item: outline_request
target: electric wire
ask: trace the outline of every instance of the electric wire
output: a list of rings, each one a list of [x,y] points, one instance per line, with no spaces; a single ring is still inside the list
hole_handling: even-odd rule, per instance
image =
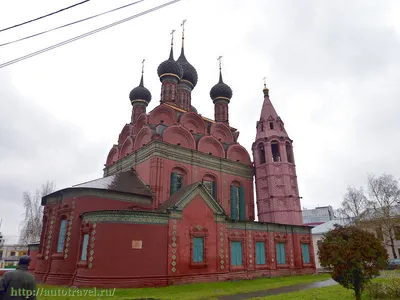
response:
[[[144,11],[137,14],[118,21],[110,24],[88,32],[84,34],[75,37],[56,44],[17,58],[4,63],[0,64],[0,68],[3,68],[21,61],[57,48],[75,41],[86,37],[96,33],[110,28],[128,21],[147,14],[165,7],[176,3],[182,0],[173,0],[168,2],[152,8]]]
[[[146,0],[139,0],[134,2],[133,2],[104,12],[79,20],[66,24],[47,30],[38,33],[25,37],[8,42],[1,44],[0,43],[0,47],[4,46],[18,42],[35,37],[54,31],[63,28],[83,22],[103,15],[122,9],[139,3],[144,1]]]
[[[69,6],[61,9],[59,10],[34,19],[29,20],[22,23],[11,26],[6,28],[0,29],[0,33],[1,32],[11,29],[27,24],[44,18],[61,12],[77,6],[85,3],[91,1],[89,0],[85,0],[80,2]]]

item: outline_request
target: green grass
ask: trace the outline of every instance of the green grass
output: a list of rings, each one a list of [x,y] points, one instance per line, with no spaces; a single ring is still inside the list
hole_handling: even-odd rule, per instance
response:
[[[252,298],[251,300],[259,300],[263,299],[270,300],[328,300],[340,300],[355,299],[354,292],[351,290],[346,289],[339,285],[325,287],[319,288],[315,288],[302,291],[270,296]],[[386,277],[390,274],[395,274],[400,277],[400,271],[383,271],[381,274],[381,278],[377,278],[371,281],[374,282],[379,282],[386,281],[385,277]],[[370,299],[369,295],[365,294],[361,296],[363,300]]]
[[[59,296],[56,298],[62,300],[85,299],[124,299],[134,299],[147,298],[179,300],[185,300],[206,299],[211,300],[223,295],[229,295],[270,289],[284,286],[288,286],[305,283],[310,283],[325,280],[331,277],[327,274],[313,275],[293,276],[270,278],[263,278],[251,280],[246,280],[231,282],[224,282],[202,283],[190,284],[157,288],[122,289],[116,289],[113,297],[109,297],[105,296],[101,297],[76,296]],[[59,287],[49,286],[41,286],[44,294],[46,289],[54,291]],[[58,288],[68,292],[72,293],[73,289],[63,288]],[[39,295],[38,299],[49,299],[49,297]]]

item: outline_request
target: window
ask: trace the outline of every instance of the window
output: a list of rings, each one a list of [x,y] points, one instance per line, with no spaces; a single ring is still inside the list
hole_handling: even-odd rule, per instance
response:
[[[82,249],[81,256],[81,260],[85,261],[87,258],[87,251],[89,239],[89,234],[85,234],[83,237]]]
[[[303,263],[308,264],[310,263],[310,259],[309,246],[308,244],[301,244],[302,252]]]
[[[234,266],[238,266],[242,265],[242,242],[237,241],[233,241],[232,243],[231,241],[231,265]]]
[[[266,263],[265,251],[265,242],[256,242],[256,264],[258,265],[262,265]]]
[[[193,241],[193,262],[203,262],[204,260],[204,238],[202,237],[195,237]]]
[[[216,182],[214,181],[206,180],[208,181],[203,181],[204,186],[205,186],[208,191],[216,201],[217,198],[216,189]]]
[[[183,184],[183,175],[176,172],[172,172],[171,174],[170,183],[170,195],[174,194],[177,191],[181,188],[182,188]]]
[[[57,249],[57,252],[61,253],[62,252],[63,252],[65,240],[67,225],[67,220],[64,219],[62,220],[61,221],[59,233]]]
[[[261,124],[260,128],[261,126],[261,131],[264,131],[264,124],[262,122]]]
[[[377,238],[382,241],[384,240],[382,228],[380,227],[376,228],[376,230]]]
[[[244,187],[242,186],[231,185],[230,189],[231,211],[231,219],[236,220],[240,220],[242,221],[246,219],[246,209],[244,191]]]
[[[260,164],[264,164],[266,162],[266,158],[264,146],[262,145],[263,144],[259,145],[259,154]]]
[[[271,144],[271,149],[273,158],[273,162],[280,162],[281,160],[279,148],[279,143],[277,141],[273,141]]]
[[[277,260],[277,264],[284,264],[286,263],[285,256],[285,244],[283,243],[277,243],[276,246]]]
[[[293,154],[291,145],[288,143],[285,144],[287,157],[287,162],[292,163],[294,162],[293,158]]]
[[[274,128],[274,126],[273,122],[270,122],[269,125],[271,130],[275,129]]]
[[[395,226],[394,229],[395,238],[396,240],[400,240],[400,226]]]
[[[10,254],[10,256],[16,256],[16,252],[15,251],[11,251]]]
[[[3,251],[0,251],[0,259],[1,259],[3,255]],[[399,248],[399,250],[400,250],[400,249]]]

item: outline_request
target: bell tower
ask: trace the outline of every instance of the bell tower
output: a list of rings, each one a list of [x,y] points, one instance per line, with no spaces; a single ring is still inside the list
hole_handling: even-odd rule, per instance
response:
[[[303,225],[302,216],[295,164],[292,147],[293,142],[289,137],[284,127],[284,123],[277,114],[269,98],[269,91],[264,80],[264,100],[260,118],[256,127],[256,139],[252,146],[255,170],[255,179],[258,214],[258,220],[261,222],[269,222],[292,225]]]

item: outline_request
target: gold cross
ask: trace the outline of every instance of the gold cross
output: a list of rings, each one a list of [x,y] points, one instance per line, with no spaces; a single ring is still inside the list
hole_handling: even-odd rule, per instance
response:
[[[264,82],[264,88],[266,88],[266,77],[263,78]]]
[[[221,71],[221,62],[222,56],[219,56],[217,60],[219,61],[219,68]]]
[[[144,65],[145,59],[143,59],[142,62],[142,74],[144,71]]]
[[[175,30],[172,30],[171,35],[171,45],[173,45],[173,41],[174,35],[173,37]]]
[[[183,20],[181,24],[182,28],[183,32],[184,30],[184,25],[187,20],[186,18],[185,20]]]

